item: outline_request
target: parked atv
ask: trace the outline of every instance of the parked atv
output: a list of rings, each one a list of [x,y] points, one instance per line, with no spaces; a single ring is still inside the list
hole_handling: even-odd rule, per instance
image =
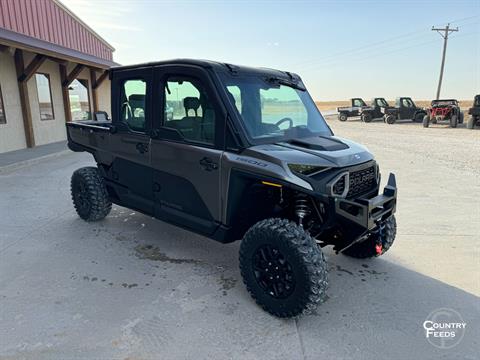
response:
[[[415,122],[422,122],[423,118],[427,114],[424,109],[416,106],[416,105],[410,97],[398,97],[395,103],[395,107],[398,111],[397,116],[397,120],[411,120]]]
[[[371,107],[373,108],[372,114],[374,118],[383,118],[384,122],[388,124],[394,124],[399,112],[396,108],[389,105],[387,101],[383,98],[374,98],[371,103]]]
[[[77,121],[67,123],[68,146],[72,150],[92,153],[97,166],[80,168],[72,174],[71,191],[74,206],[79,216],[87,222],[103,220],[111,211],[112,203],[135,210],[223,243],[227,243],[242,239],[239,256],[240,271],[248,292],[263,309],[278,317],[292,317],[313,309],[326,297],[328,267],[321,247],[332,245],[334,250],[355,258],[369,258],[382,255],[392,246],[396,235],[396,210],[397,188],[394,174],[389,175],[386,187],[380,192],[380,169],[373,156],[366,148],[351,141],[334,136],[297,74],[261,68],[250,68],[215,62],[184,59],[114,68],[110,70],[112,121]]]
[[[373,113],[372,115],[373,107],[369,106],[360,98],[352,98],[350,107],[337,107],[338,117],[339,121],[346,121],[350,117],[356,117],[360,116],[361,120],[364,122],[371,122],[373,118]]]
[[[463,123],[463,114],[461,111],[457,100],[453,99],[446,99],[442,100],[433,100],[431,103],[431,107],[427,109],[427,113],[423,119],[423,127],[429,127],[430,122],[434,123],[434,124],[440,121],[449,121],[450,127],[455,128],[458,123]]]
[[[473,129],[477,123],[478,124],[480,121],[480,95],[476,95],[474,99],[474,101],[473,106],[469,109],[468,113],[470,116],[467,123],[467,128],[469,129]]]

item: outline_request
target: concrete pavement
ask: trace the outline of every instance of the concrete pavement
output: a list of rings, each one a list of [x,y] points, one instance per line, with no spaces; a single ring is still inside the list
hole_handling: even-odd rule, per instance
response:
[[[296,319],[283,320],[272,317],[255,305],[244,288],[238,269],[238,243],[222,245],[127,209],[115,206],[107,219],[98,223],[85,223],[76,216],[70,199],[69,184],[71,173],[79,167],[93,164],[93,159],[87,154],[72,153],[41,161],[37,164],[0,174],[0,359],[351,359],[476,359],[480,348],[479,217],[478,193],[480,189],[476,165],[463,165],[430,152],[442,145],[460,153],[478,151],[478,132],[448,133],[427,129],[415,140],[413,131],[423,131],[394,125],[331,122],[334,129],[341,135],[364,143],[376,154],[386,179],[388,170],[396,171],[399,188],[398,231],[396,243],[385,256],[371,260],[355,260],[326,250],[330,269],[328,299],[314,314]],[[452,349],[441,349],[428,344],[422,324],[430,312],[445,307],[456,310],[467,324],[464,338]]]

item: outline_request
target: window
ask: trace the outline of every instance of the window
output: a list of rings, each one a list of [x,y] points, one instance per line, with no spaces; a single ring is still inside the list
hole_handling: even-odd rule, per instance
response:
[[[147,90],[145,81],[140,79],[133,80],[128,80],[124,82],[122,95],[121,108],[121,117],[123,121],[127,123],[132,130],[141,132],[145,132],[146,128],[146,92]]]
[[[0,86],[0,124],[6,124],[6,117],[4,107],[3,98],[1,88]]]
[[[361,107],[364,106],[364,102],[362,100],[358,99],[354,99],[353,104],[353,106],[357,107]]]
[[[37,89],[38,97],[40,112],[40,120],[54,120],[54,113],[52,101],[50,81],[49,74],[37,73],[35,74]]]
[[[331,136],[331,131],[306,90],[299,84],[288,85],[274,79],[253,75],[240,78],[229,74],[222,74],[221,79],[231,104],[238,113],[240,120],[253,143],[260,144],[281,141],[287,141],[291,139],[314,136],[322,134]]]
[[[69,87],[69,91],[70,109],[72,117],[72,120],[84,120],[91,119],[91,112],[90,107],[88,85],[88,81],[81,79],[75,79]]]
[[[207,94],[200,83],[196,80],[187,80],[183,78],[176,78],[172,77],[168,79],[165,89],[165,107],[164,111],[165,117],[165,121],[164,126],[177,129],[183,136],[187,140],[210,144],[214,144],[215,124],[215,111]]]
[[[306,109],[294,88],[282,86],[278,88],[260,89],[261,109],[262,124],[271,124],[281,129],[287,129],[293,126],[307,126],[308,114]]]

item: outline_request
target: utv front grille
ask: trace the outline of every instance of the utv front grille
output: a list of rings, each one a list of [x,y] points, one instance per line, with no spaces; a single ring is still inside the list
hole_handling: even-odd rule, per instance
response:
[[[376,187],[376,173],[375,168],[376,167],[372,166],[367,168],[351,172],[350,171],[349,178],[349,189],[346,198],[352,198],[362,194],[364,194],[372,190]]]
[[[329,183],[330,190],[332,195],[335,196],[350,198],[354,198],[374,190],[377,185],[377,174],[375,165],[360,169],[347,171],[339,175]]]

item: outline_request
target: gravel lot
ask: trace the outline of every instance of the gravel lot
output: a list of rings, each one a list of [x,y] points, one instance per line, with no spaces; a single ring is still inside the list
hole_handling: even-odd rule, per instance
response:
[[[271,317],[253,303],[243,286],[238,269],[238,244],[222,245],[124,208],[116,207],[105,221],[91,224],[81,221],[74,212],[69,196],[69,178],[74,169],[93,163],[89,154],[67,154],[13,171],[0,173],[0,359],[374,359],[477,359],[480,346],[480,255],[479,250],[480,130],[449,129],[441,124],[424,130],[419,124],[399,123],[392,126],[377,122],[366,124],[353,120],[343,123],[333,119],[328,121],[336,134],[365,144],[377,157],[386,180],[389,171],[396,172],[399,191],[397,220],[399,227],[396,243],[385,256],[368,261],[353,259],[325,250],[330,265],[328,299],[314,314],[296,319],[282,320]],[[456,310],[466,323],[465,335],[458,345],[450,349],[440,349],[427,342],[422,325],[431,311],[444,307]]]

